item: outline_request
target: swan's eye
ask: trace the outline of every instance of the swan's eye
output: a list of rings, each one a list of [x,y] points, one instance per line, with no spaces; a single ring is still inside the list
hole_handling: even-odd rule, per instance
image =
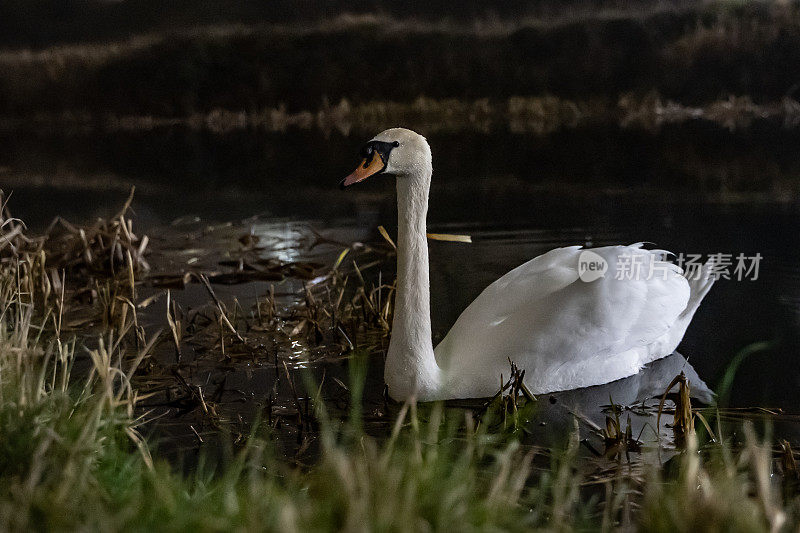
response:
[[[360,151],[360,155],[364,158],[366,158],[372,155],[373,151],[373,147],[369,144],[363,146]]]

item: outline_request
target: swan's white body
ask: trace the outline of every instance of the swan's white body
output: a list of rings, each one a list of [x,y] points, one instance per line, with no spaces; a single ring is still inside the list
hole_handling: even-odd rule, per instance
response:
[[[603,384],[635,374],[648,363],[674,352],[697,308],[714,281],[709,276],[689,283],[678,267],[662,260],[664,252],[644,250],[640,244],[591,249],[608,263],[606,275],[590,282],[580,280],[578,269],[579,246],[554,249],[519,266],[491,284],[463,312],[435,351],[431,339],[429,272],[426,220],[432,165],[430,149],[423,136],[398,127],[379,134],[374,140],[398,143],[388,158],[384,171],[397,176],[398,217],[398,274],[392,333],[385,366],[385,379],[391,396],[397,400],[415,398],[421,401],[491,396],[499,390],[502,375],[509,377],[509,360],[525,371],[525,385],[535,394]],[[648,266],[654,260],[656,275],[617,280],[618,263],[632,260]]]

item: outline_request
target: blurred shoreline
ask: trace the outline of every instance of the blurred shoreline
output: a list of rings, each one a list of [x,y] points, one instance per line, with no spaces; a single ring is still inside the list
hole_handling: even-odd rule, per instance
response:
[[[580,108],[616,107],[620,101],[644,102],[652,95],[678,110],[713,107],[717,102],[750,100],[757,106],[773,107],[796,100],[800,70],[800,2],[754,2],[736,3],[718,1],[689,4],[646,2],[595,10],[566,10],[538,18],[431,19],[418,16],[412,8],[404,18],[381,12],[346,14],[316,20],[277,24],[254,23],[153,30],[106,42],[77,42],[34,48],[8,45],[0,51],[0,116],[21,121],[37,117],[79,116],[148,117],[179,120],[221,112],[256,114],[277,111],[302,122],[305,116],[346,101],[353,111],[383,101],[391,113],[423,101],[471,106],[516,100],[554,100]]]

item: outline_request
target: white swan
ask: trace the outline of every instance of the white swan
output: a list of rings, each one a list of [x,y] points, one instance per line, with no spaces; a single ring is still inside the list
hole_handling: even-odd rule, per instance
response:
[[[535,394],[603,384],[637,373],[646,364],[674,352],[695,312],[714,280],[708,275],[689,283],[678,267],[663,260],[666,252],[644,250],[640,244],[590,249],[609,266],[605,274],[592,282],[578,272],[581,246],[554,249],[519,266],[489,285],[463,312],[435,351],[432,345],[430,313],[429,268],[426,221],[432,166],[431,150],[424,137],[408,129],[393,128],[380,133],[362,149],[363,162],[341,182],[342,188],[377,174],[395,175],[398,201],[397,286],[391,339],[385,365],[385,379],[391,397],[399,401],[414,398],[422,401],[492,396],[499,388],[501,375],[509,376],[509,359],[525,372],[525,385]],[[641,274],[633,279],[616,279],[621,263],[641,263],[648,269],[652,260],[654,276]]]

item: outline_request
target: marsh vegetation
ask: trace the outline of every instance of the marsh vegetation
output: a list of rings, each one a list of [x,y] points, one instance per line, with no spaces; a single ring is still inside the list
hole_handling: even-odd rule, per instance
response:
[[[797,458],[789,442],[769,430],[775,422],[797,424],[796,415],[769,409],[729,409],[700,392],[710,407],[692,406],[690,387],[706,388],[693,371],[689,380],[669,366],[645,375],[657,385],[623,384],[578,396],[532,397],[512,369],[494,399],[433,405],[395,404],[386,399],[378,383],[391,315],[392,277],[383,274],[394,251],[386,239],[354,244],[301,226],[285,231],[242,232],[244,225],[186,228],[153,241],[135,231],[126,206],[112,219],[85,227],[58,220],[44,235],[33,235],[4,208],[2,263],[2,341],[0,345],[2,524],[3,529],[138,529],[379,530],[444,530],[455,524],[474,529],[642,528],[651,531],[690,531],[702,524],[723,530],[792,530],[799,518]],[[632,387],[652,393],[628,405],[614,402]],[[187,238],[214,248],[174,246]],[[247,287],[246,292],[224,293],[226,287]],[[256,292],[252,305],[237,299]]]

